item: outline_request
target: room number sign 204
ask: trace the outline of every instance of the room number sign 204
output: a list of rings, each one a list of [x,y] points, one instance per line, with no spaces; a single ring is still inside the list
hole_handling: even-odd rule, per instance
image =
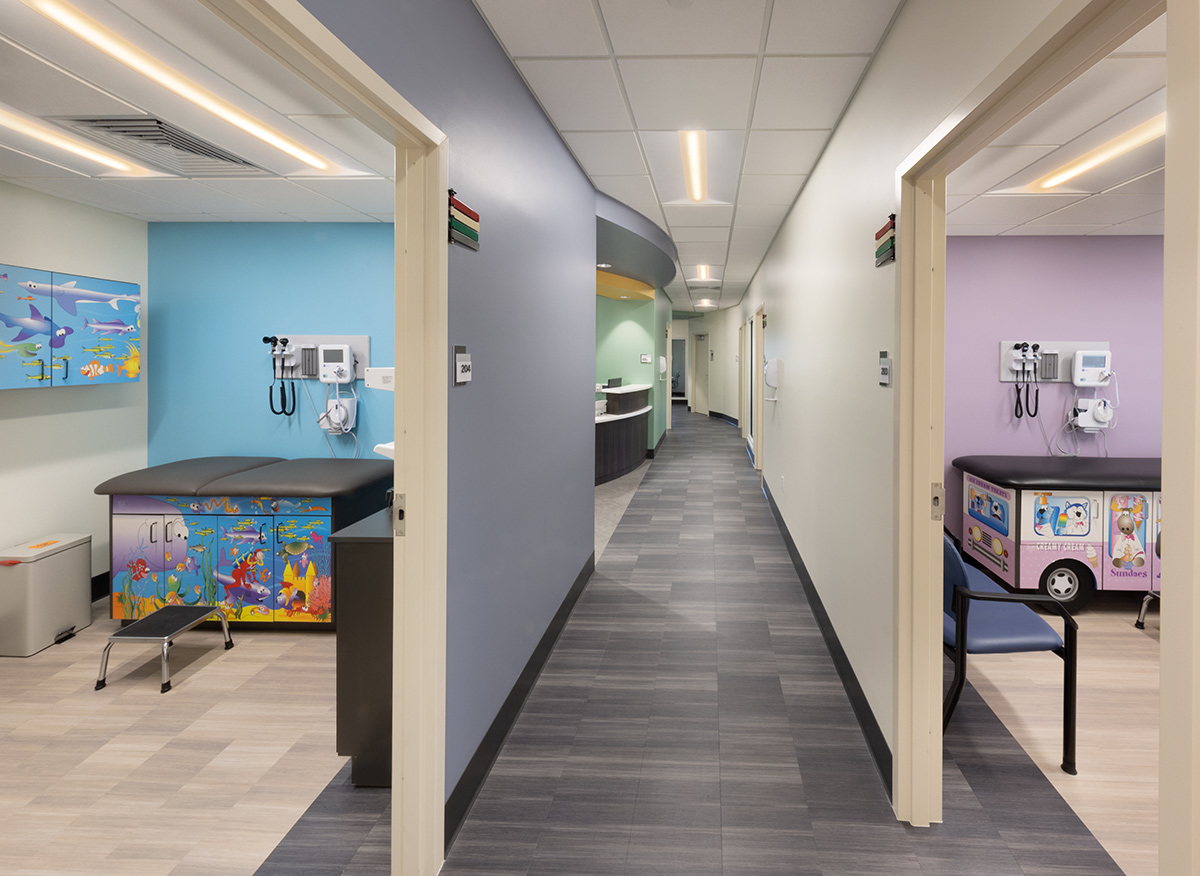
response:
[[[454,383],[459,384],[470,382],[472,378],[472,368],[470,354],[458,353],[455,357],[455,368]]]

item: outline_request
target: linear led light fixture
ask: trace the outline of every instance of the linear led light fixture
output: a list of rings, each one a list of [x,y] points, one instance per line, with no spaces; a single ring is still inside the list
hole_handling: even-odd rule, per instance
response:
[[[1075,160],[1053,171],[1035,182],[1030,188],[1036,190],[1047,190],[1055,187],[1155,140],[1166,134],[1166,114],[1163,113],[1081,156]]]
[[[705,298],[697,301],[695,305],[698,308],[708,308],[716,306],[714,302],[710,299]]]
[[[704,202],[707,198],[707,173],[706,132],[702,130],[680,131],[679,135],[687,195],[693,202]]]
[[[330,164],[164,64],[91,18],[59,0],[21,0],[28,6],[75,35],[154,82],[212,114],[318,170],[329,170]]]
[[[64,134],[29,117],[0,108],[0,126],[37,140],[42,143],[62,150],[117,171],[128,173],[150,174],[147,169],[137,165]]]
[[[699,280],[706,281],[710,279],[710,275],[709,266],[705,265],[699,265],[697,268],[697,275]]]

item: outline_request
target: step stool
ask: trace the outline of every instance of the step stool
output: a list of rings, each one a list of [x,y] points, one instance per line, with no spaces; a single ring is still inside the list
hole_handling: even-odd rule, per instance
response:
[[[161,646],[162,672],[161,694],[171,690],[169,662],[169,650],[175,638],[214,616],[220,621],[225,641],[225,650],[234,646],[225,616],[220,606],[202,605],[169,605],[161,608],[112,634],[103,652],[95,689],[100,690],[106,686],[106,675],[109,652],[116,642],[153,642]]]

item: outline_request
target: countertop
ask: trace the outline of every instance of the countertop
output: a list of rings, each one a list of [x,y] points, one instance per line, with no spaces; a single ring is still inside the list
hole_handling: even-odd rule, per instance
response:
[[[630,385],[623,385],[618,387],[601,389],[601,392],[605,394],[621,394],[652,389],[651,384],[632,384]]]
[[[619,414],[603,414],[595,417],[596,424],[600,424],[615,421],[631,418],[644,414],[652,410],[652,406],[646,406],[635,411]]]

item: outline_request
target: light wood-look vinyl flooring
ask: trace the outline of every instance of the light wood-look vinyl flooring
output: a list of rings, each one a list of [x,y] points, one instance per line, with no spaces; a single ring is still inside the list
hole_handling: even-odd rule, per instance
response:
[[[225,652],[219,630],[196,630],[179,637],[171,651],[172,691],[160,694],[160,651],[152,645],[121,643],[112,648],[106,689],[94,690],[101,651],[118,623],[106,617],[106,602],[93,606],[93,624],[72,639],[27,658],[0,658],[0,872],[9,876],[55,876],[59,874],[118,874],[124,876],[229,876],[253,873],[346,761],[335,754],[335,635],[314,631],[232,631],[236,647]]]
[[[1077,777],[1061,772],[1062,692],[1062,661],[1046,653],[971,656],[966,677],[1127,876],[1158,876],[1159,630],[1158,602],[1153,603],[1144,631],[1134,628],[1142,593],[1101,594],[1079,615]],[[1048,619],[1061,631],[1061,621]]]

